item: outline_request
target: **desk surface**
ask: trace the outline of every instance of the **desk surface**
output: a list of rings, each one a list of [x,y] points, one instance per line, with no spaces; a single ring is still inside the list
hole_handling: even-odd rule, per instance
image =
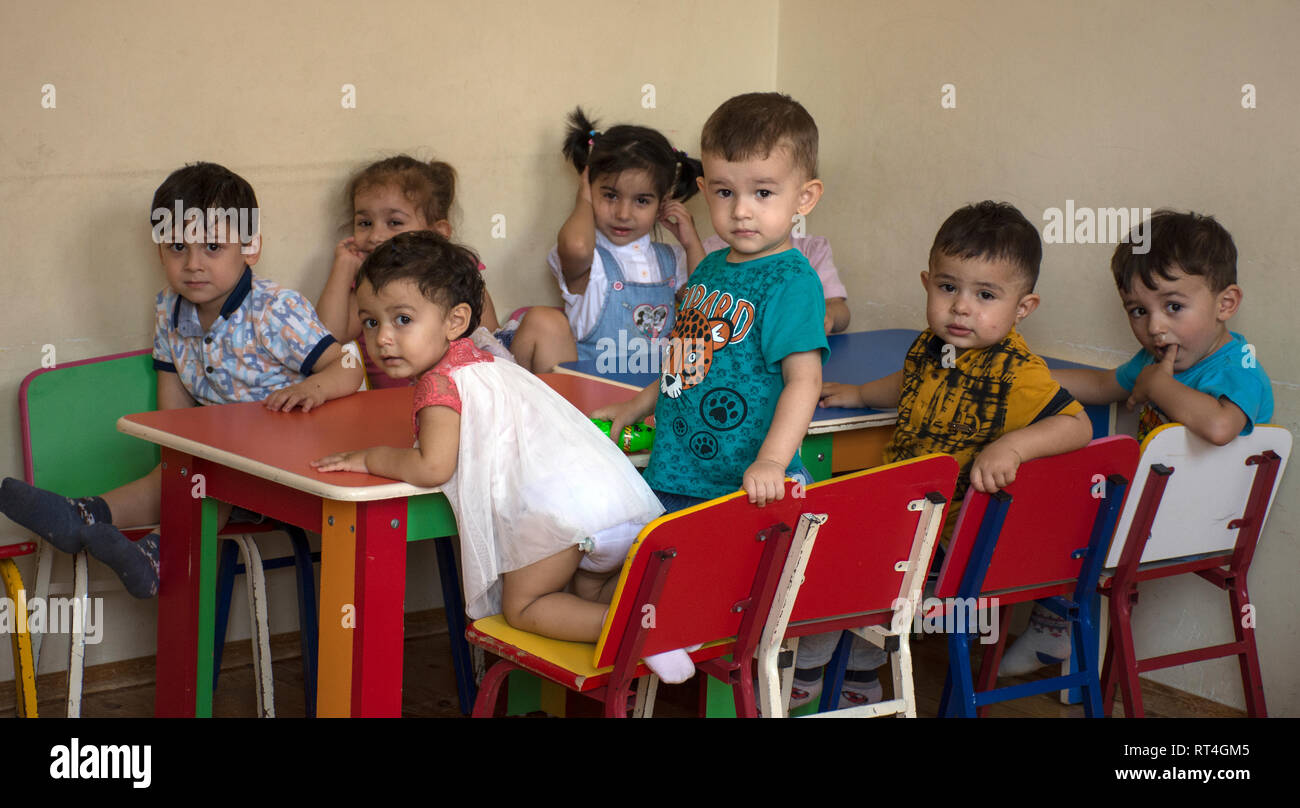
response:
[[[920,332],[909,329],[885,329],[828,335],[830,355],[823,368],[823,380],[861,384],[901,370],[907,351]],[[809,431],[814,434],[872,425],[877,422],[884,424],[894,424],[895,411],[866,408],[817,407]],[[658,373],[642,373],[612,372],[599,368],[596,361],[577,361],[560,364],[556,371],[582,377],[610,381],[639,390],[658,380]],[[1078,363],[1044,357],[1050,368],[1089,367]]]
[[[347,472],[316,472],[309,462],[335,452],[378,446],[411,447],[410,412],[413,387],[361,392],[329,402],[310,412],[269,412],[262,403],[241,403],[129,414],[118,420],[119,431],[317,496],[340,501],[368,501],[430,493],[439,489],[424,488],[368,474]],[[630,398],[632,391],[600,381],[560,374],[541,374],[542,379],[582,412]]]

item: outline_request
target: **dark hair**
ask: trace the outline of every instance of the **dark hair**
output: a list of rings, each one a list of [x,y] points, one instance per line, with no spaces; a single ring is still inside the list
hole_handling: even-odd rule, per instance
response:
[[[968,260],[972,259],[1008,261],[1018,268],[1027,284],[1026,293],[1032,292],[1037,281],[1042,255],[1041,239],[1037,230],[1018,209],[1008,203],[985,200],[959,209],[949,216],[940,227],[930,251],[929,263],[933,270],[936,258],[940,255]]]
[[[603,132],[598,131],[596,122],[588,119],[580,106],[568,115],[568,129],[563,146],[563,153],[580,174],[586,168],[591,179],[637,169],[647,171],[661,200],[670,199],[687,200],[698,191],[697,179],[703,175],[701,162],[674,148],[660,132],[650,128],[632,125],[616,125]]]
[[[815,121],[803,106],[789,96],[779,92],[742,94],[731,98],[714,111],[705,123],[701,137],[702,153],[719,155],[729,162],[737,162],[753,158],[766,159],[774,148],[785,145],[790,149],[793,166],[803,170],[809,180],[817,177],[819,135]]]
[[[437,221],[449,218],[455,196],[456,172],[449,164],[439,161],[423,162],[404,154],[381,160],[368,166],[351,179],[346,187],[345,198],[347,209],[351,215],[356,194],[369,188],[393,185],[400,189],[406,198],[414,204],[430,227]]]
[[[1209,287],[1215,294],[1237,282],[1237,251],[1231,235],[1214,217],[1197,214],[1193,212],[1181,213],[1168,209],[1159,209],[1148,220],[1146,233],[1148,252],[1135,253],[1132,234],[1117,246],[1111,261],[1111,269],[1118,289],[1123,294],[1131,289],[1136,277],[1149,289],[1156,289],[1155,275],[1171,281],[1177,268],[1189,275],[1204,276]],[[1140,233],[1140,224],[1133,232]]]
[[[471,306],[471,319],[466,329],[460,336],[466,336],[478,328],[483,306],[485,285],[478,269],[479,257],[467,247],[451,242],[436,232],[427,231],[407,231],[396,235],[376,249],[366,258],[358,272],[358,282],[367,280],[376,292],[392,282],[407,279],[414,280],[425,298],[448,310],[463,302]]]
[[[159,211],[166,211],[165,221],[178,228],[182,223],[173,221],[175,208],[179,206],[183,212],[194,209],[212,212],[231,209],[247,211],[252,221],[253,235],[257,232],[258,205],[253,188],[246,180],[223,166],[208,162],[195,162],[174,171],[157,187],[152,202],[151,217],[156,233],[161,225]]]

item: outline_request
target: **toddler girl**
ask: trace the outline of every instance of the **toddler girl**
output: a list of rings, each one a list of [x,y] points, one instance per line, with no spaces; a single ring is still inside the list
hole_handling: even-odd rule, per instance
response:
[[[362,335],[354,289],[358,269],[366,256],[395,234],[411,230],[433,230],[449,238],[453,230],[448,218],[455,198],[456,172],[448,163],[436,161],[425,163],[403,154],[374,163],[362,170],[348,183],[345,196],[352,215],[352,234],[337,244],[331,272],[316,307],[320,318],[340,342],[348,343]],[[576,356],[565,320],[557,310],[541,307],[530,311],[526,319],[500,327],[490,295],[485,292],[482,321],[485,331],[475,336],[476,342],[504,357],[511,355],[525,367],[536,372],[549,371],[557,363]],[[368,354],[364,357],[367,375],[371,388],[401,386],[408,382],[390,379]],[[539,345],[548,346],[539,352]]]
[[[672,147],[667,139],[654,129],[620,124],[600,133],[579,107],[571,115],[563,152],[581,174],[574,210],[562,227],[548,263],[559,284],[580,360],[593,361],[614,346],[625,347],[668,338],[674,322],[675,293],[705,254],[692,219],[682,203],[696,192],[703,165]],[[650,240],[656,223],[663,223],[682,247]]]
[[[468,617],[476,620],[502,611],[511,626],[564,640],[594,642],[598,639],[622,563],[640,528],[664,512],[657,499],[621,452],[583,415],[533,375],[476,348],[466,337],[479,325],[484,292],[475,254],[431,231],[401,233],[373,252],[360,267],[356,295],[368,350],[391,378],[416,380],[411,426],[418,438],[415,448],[378,447],[328,456],[312,463],[320,471],[362,471],[428,487],[441,486],[455,514],[461,539],[464,584]],[[646,660],[663,678],[672,681],[683,660],[688,674],[694,667],[680,650]]]

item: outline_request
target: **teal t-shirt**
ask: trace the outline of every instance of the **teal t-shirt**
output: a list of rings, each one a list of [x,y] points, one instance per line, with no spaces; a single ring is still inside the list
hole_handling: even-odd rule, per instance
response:
[[[1226,397],[1242,410],[1248,421],[1240,434],[1249,434],[1257,423],[1266,423],[1272,418],[1274,406],[1270,380],[1257,361],[1254,348],[1238,333],[1230,332],[1231,340],[1221,348],[1186,370],[1174,374],[1175,380],[1191,388],[1216,398]],[[1130,361],[1116,369],[1116,381],[1126,390],[1132,390],[1141,371],[1157,360],[1143,348]],[[1149,401],[1140,417],[1140,436],[1144,437],[1155,425],[1168,422],[1169,418]]]
[[[707,498],[725,495],[741,488],[745,469],[754,462],[771,424],[784,384],[780,363],[789,354],[820,349],[823,361],[830,355],[824,331],[825,303],[820,280],[803,255],[795,249],[747,262],[727,263],[728,248],[709,254],[693,272],[670,338],[668,354],[661,372],[659,397],[655,408],[656,436],[645,479],[657,491]],[[796,453],[786,474],[804,469]]]

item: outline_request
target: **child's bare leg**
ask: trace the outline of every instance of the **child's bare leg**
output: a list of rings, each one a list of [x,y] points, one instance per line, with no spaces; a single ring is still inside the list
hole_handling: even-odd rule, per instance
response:
[[[102,495],[102,499],[108,504],[112,512],[112,522],[118,526],[129,527],[157,524],[160,520],[161,506],[161,467],[159,464],[149,474]]]
[[[562,590],[574,579],[582,554],[576,545],[562,552],[515,571],[503,575],[503,609],[506,620],[513,627],[558,639],[583,642],[595,642],[599,637],[607,609],[606,605],[588,600]]]
[[[518,363],[533,373],[550,372],[559,363],[577,360],[577,348],[566,316],[558,310],[547,306],[534,306],[528,310],[520,324],[511,344],[511,351]]]
[[[604,573],[597,573],[581,569],[575,572],[573,580],[573,593],[585,600],[607,604],[611,602],[619,579],[620,570]]]

